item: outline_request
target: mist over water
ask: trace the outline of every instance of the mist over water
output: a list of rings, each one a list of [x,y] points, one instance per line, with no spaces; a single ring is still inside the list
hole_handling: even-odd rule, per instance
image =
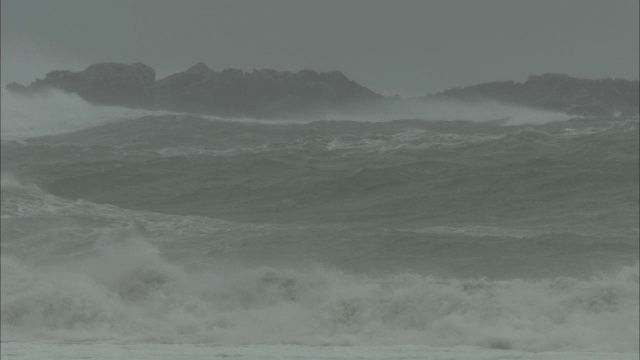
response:
[[[2,104],[1,113],[2,120],[0,128],[3,140],[15,139],[56,134],[68,131],[78,130],[86,127],[120,119],[134,118],[154,114],[164,114],[164,111],[154,111],[92,105],[83,100],[76,94],[72,94],[53,89],[40,93],[35,93],[28,96],[14,93],[2,87],[0,91]]]
[[[121,119],[131,119],[149,115],[178,114],[168,111],[155,111],[112,106],[98,106],[87,103],[76,94],[68,93],[54,89],[28,95],[17,94],[1,88],[2,110],[2,138],[6,140],[57,134],[72,131]],[[489,101],[466,103],[451,101],[431,101],[427,103],[416,99],[408,99],[369,109],[365,107],[358,110],[358,115],[337,113],[305,119],[285,120],[226,119],[230,121],[250,123],[254,122],[276,124],[306,123],[319,120],[348,120],[369,122],[374,121],[386,121],[402,119],[415,119],[449,121],[465,120],[478,122],[496,120],[502,120],[505,125],[543,124],[551,122],[568,120],[575,117],[564,114],[507,105]],[[210,116],[200,116],[207,119],[219,120],[219,118]]]
[[[498,349],[582,351],[638,351],[638,119],[582,119],[490,104],[417,106],[415,112],[379,114],[370,118],[335,121],[265,122],[249,120],[227,120],[89,105],[75,96],[55,92],[32,98],[17,97],[2,91],[2,341],[44,340],[240,344],[366,345],[371,344],[469,345]]]
[[[334,120],[342,120],[346,119],[364,121],[385,121],[401,119],[415,119],[445,121],[467,121],[480,122],[500,120],[505,125],[538,125],[552,122],[569,120],[576,117],[567,114],[505,104],[490,100],[463,102],[463,101],[432,99],[425,101],[418,98],[409,98],[391,102],[383,106],[370,108],[364,107],[357,111],[358,115],[338,114],[329,114],[326,118]]]

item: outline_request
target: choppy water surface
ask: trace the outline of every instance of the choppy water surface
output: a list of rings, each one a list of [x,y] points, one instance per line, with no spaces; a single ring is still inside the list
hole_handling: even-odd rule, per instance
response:
[[[19,129],[31,129],[27,137],[11,131],[2,141],[2,341],[122,341],[130,343],[197,343],[224,345],[260,344],[469,346],[530,351],[638,351],[638,119],[577,119],[511,126],[508,121],[316,121],[273,123],[208,119],[185,115],[137,115],[124,120],[92,121],[98,125],[71,132],[55,132],[27,122]]]
[[[602,360],[603,353],[575,352],[525,352],[509,350],[493,350],[470,347],[433,348],[407,345],[398,346],[321,346],[277,345],[215,346],[184,344],[128,344],[106,343],[60,343],[56,344],[42,343],[4,343],[0,351],[3,357],[19,360],[59,360],[82,359],[119,360],[125,358],[131,360],[153,359],[164,360],[187,359],[191,360],[229,358],[240,360],[286,360],[290,359],[323,360],[357,359],[368,360],[392,359],[397,360],[422,359],[437,360],[502,360],[506,359],[519,360]],[[629,353],[606,353],[606,358],[610,360],[631,360],[637,358],[637,354]]]

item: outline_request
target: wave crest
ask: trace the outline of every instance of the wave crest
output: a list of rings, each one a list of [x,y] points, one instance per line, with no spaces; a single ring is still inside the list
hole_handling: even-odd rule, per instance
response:
[[[212,264],[211,269],[189,270],[161,259],[152,246],[139,239],[118,239],[119,243],[104,247],[91,257],[71,265],[38,268],[7,256],[2,256],[2,316],[3,338],[10,340],[35,339],[88,340],[109,339],[126,341],[207,342],[231,345],[253,343],[279,344],[419,344],[431,346],[466,345],[527,350],[563,350],[638,351],[638,265],[624,268],[617,273],[586,280],[568,278],[534,281],[517,280],[493,281],[482,279],[446,279],[407,273],[376,278],[346,274],[338,270],[323,268],[303,269],[262,267],[252,268],[233,265]]]

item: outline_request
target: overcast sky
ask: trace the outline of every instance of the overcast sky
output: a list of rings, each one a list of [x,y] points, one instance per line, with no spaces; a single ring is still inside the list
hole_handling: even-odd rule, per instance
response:
[[[142,62],[155,68],[159,77],[183,70],[200,61],[217,70],[232,67],[248,70],[264,68],[296,71],[309,68],[320,71],[340,70],[354,80],[380,93],[408,95],[422,94],[489,81],[504,80],[524,81],[527,76],[551,72],[589,78],[611,77],[637,79],[639,59],[639,29],[638,0],[468,0],[412,1],[338,0],[334,1],[276,0],[243,1],[163,0],[2,0],[2,85],[14,81],[28,83],[54,69],[80,70],[93,63],[113,61],[127,63]]]

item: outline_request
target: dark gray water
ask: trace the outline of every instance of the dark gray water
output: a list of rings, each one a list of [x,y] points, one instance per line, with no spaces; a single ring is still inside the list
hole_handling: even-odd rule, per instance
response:
[[[13,338],[132,339],[143,341],[205,341],[227,343],[415,343],[431,345],[472,345],[526,349],[575,349],[638,350],[638,119],[576,119],[539,124],[505,125],[505,121],[308,121],[304,123],[268,123],[212,120],[183,115],[155,115],[118,121],[55,135],[2,140],[2,326]]]

